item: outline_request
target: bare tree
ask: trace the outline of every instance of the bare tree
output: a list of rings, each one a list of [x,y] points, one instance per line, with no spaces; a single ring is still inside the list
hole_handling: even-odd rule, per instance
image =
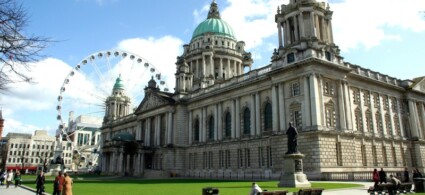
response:
[[[45,48],[50,41],[49,39],[33,35],[24,35],[24,29],[27,25],[28,19],[26,12],[20,3],[15,0],[0,0],[0,75],[0,92],[8,89],[7,86],[12,83],[19,82],[31,82],[31,77],[27,74],[30,70],[29,62],[35,61],[41,57],[40,51]]]

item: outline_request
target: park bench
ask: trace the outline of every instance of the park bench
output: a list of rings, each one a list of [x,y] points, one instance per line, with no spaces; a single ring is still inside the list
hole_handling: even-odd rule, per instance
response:
[[[298,192],[298,193],[295,194],[299,195],[321,195],[323,190],[325,189],[322,188],[308,188],[304,189],[300,189]]]
[[[401,184],[398,190],[400,193],[404,193],[404,194],[408,193],[412,193],[412,187],[413,183],[401,183]]]
[[[375,187],[371,186],[368,190],[368,193],[371,195],[376,195],[374,194],[383,195],[388,194],[389,191],[392,187],[393,189],[393,184],[389,184],[379,184]],[[397,194],[400,193],[404,193],[404,194],[408,193],[412,193],[412,183],[402,183],[398,189],[397,190]]]
[[[264,195],[287,195],[288,193],[288,191],[281,190],[279,191],[265,191],[259,194]]]

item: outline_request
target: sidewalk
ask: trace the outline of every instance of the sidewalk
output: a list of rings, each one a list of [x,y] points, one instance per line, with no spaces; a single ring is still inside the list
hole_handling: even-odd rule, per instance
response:
[[[362,195],[362,194],[366,195],[368,194],[367,191],[369,188],[369,187],[374,185],[374,183],[372,182],[335,182],[338,183],[351,183],[364,185],[361,187],[354,188],[348,189],[343,189],[327,190],[323,191],[322,195]]]
[[[35,193],[35,189],[30,188],[25,186],[18,186],[16,189],[14,185],[10,185],[9,188],[6,188],[6,185],[2,185],[4,186],[0,186],[0,194],[3,195],[34,195]]]

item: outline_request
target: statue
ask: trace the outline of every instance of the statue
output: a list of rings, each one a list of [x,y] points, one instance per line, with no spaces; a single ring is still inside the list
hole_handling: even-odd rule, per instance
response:
[[[287,136],[288,134],[288,152],[287,150],[286,154],[290,154],[299,153],[297,149],[297,137],[298,133],[296,128],[292,126],[292,123],[289,123],[289,127],[286,133]]]
[[[64,163],[62,158],[60,157],[62,156],[57,156],[55,164],[63,164]]]

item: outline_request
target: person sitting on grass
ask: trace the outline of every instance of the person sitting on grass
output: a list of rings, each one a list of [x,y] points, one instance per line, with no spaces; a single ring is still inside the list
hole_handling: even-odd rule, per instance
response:
[[[259,195],[262,191],[262,190],[254,181],[252,184],[251,193],[250,191],[249,195]]]

